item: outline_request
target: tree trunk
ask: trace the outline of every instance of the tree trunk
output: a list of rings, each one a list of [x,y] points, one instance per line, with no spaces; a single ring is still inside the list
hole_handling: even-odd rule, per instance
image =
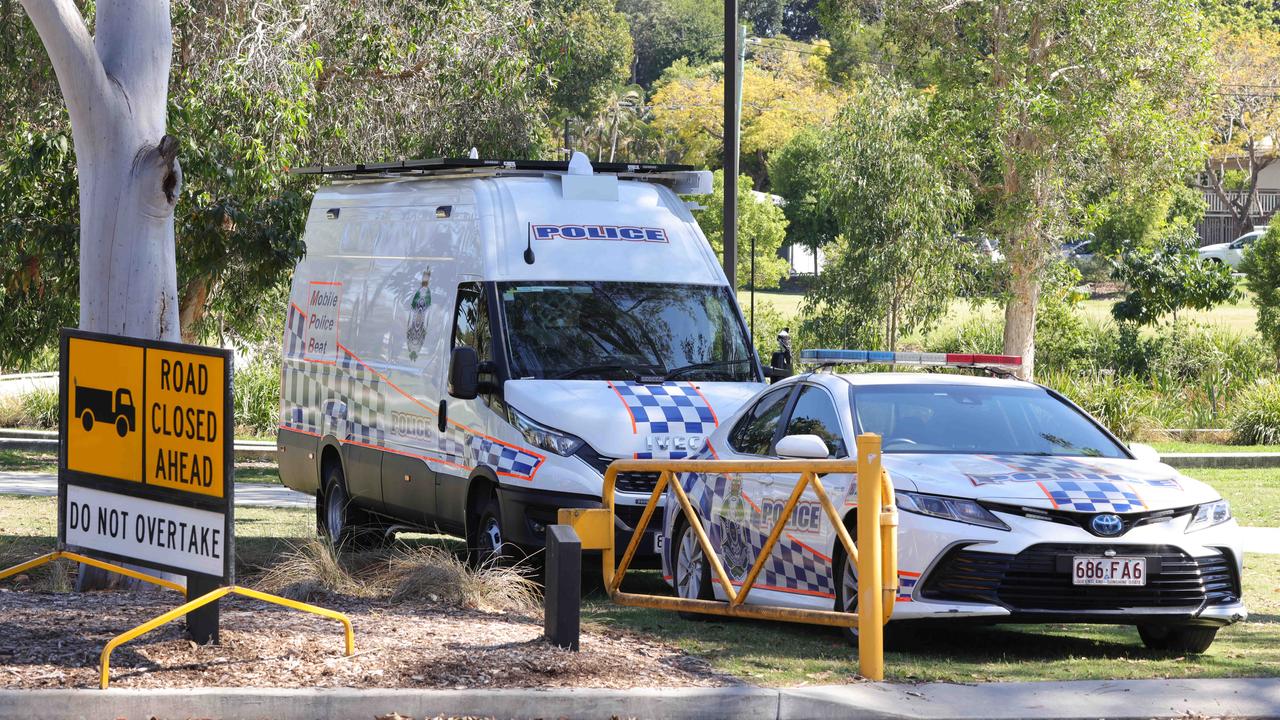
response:
[[[174,207],[180,190],[181,172],[176,159],[178,142],[165,133],[172,36],[169,0],[99,0],[96,7],[96,36],[92,38],[73,0],[20,0],[47,50],[70,116],[80,184],[80,329],[150,339],[179,340],[174,237]],[[89,589],[106,584],[105,573],[82,567],[77,589]]]
[[[193,343],[197,340],[195,332],[199,324],[207,314],[207,300],[211,288],[209,279],[202,277],[192,279],[184,289],[180,301],[179,311],[180,331],[182,342]]]
[[[1034,378],[1036,309],[1041,286],[1038,270],[1031,262],[1011,262],[1011,296],[1006,306],[1003,345],[1004,354],[1021,356],[1023,363],[1017,376],[1029,380]]]

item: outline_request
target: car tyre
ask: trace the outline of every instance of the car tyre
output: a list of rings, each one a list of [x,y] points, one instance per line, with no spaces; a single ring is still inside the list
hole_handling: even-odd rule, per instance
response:
[[[711,570],[693,527],[687,520],[681,518],[675,533],[675,544],[672,550],[672,583],[678,597],[687,599],[708,600],[715,600],[711,576]],[[711,620],[714,616],[705,613],[687,612],[678,612],[679,616],[688,620],[702,621]]]
[[[320,517],[320,532],[339,550],[363,550],[375,548],[384,542],[386,534],[381,526],[369,522],[364,513],[353,506],[345,487],[345,480],[341,467],[334,463],[326,472],[325,490],[318,502],[322,503]]]
[[[1202,654],[1212,645],[1218,631],[1217,627],[1207,626],[1181,625],[1140,625],[1137,629],[1145,646],[1152,650],[1165,651],[1183,654]]]
[[[499,501],[496,495],[491,495],[479,506],[479,510],[474,517],[472,535],[468,543],[468,563],[475,568],[496,564],[510,564],[514,558],[511,544],[505,538]]]
[[[838,612],[857,612],[858,602],[858,592],[857,569],[850,560],[841,542],[837,539],[835,549],[832,556],[835,579],[835,598],[834,609]],[[843,627],[839,628],[841,635],[850,643],[856,646],[858,642],[858,629],[856,625],[852,627]],[[847,528],[851,537],[855,536],[855,528]]]
[[[91,411],[87,410],[81,416],[83,429],[87,432],[91,431],[94,423],[94,418]]]
[[[129,424],[125,417],[121,417],[116,420],[115,426],[118,436],[122,438],[126,436],[129,430]]]

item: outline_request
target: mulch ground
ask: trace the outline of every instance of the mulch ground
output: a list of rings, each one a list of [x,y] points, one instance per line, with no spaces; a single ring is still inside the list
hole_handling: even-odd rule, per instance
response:
[[[111,687],[132,688],[214,687],[357,688],[457,688],[700,686],[733,684],[733,678],[712,672],[704,662],[669,646],[626,632],[582,632],[580,653],[555,648],[544,641],[540,617],[340,597],[314,603],[347,613],[355,628],[356,655],[345,658],[340,623],[234,596],[221,601],[221,645],[200,647],[186,638],[182,621],[175,621],[116,649],[111,658]],[[180,604],[178,594],[152,591],[53,594],[0,589],[0,688],[97,688],[99,656],[108,640]]]

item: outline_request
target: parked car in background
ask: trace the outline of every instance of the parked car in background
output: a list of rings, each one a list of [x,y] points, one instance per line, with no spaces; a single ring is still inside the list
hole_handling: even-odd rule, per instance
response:
[[[1228,243],[1220,243],[1201,247],[1198,251],[1200,259],[1227,265],[1234,270],[1238,269],[1245,251],[1268,230],[1265,226],[1253,230]]]

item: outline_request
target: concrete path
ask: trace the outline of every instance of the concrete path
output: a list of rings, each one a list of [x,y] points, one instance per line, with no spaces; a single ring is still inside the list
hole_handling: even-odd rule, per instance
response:
[[[1202,680],[1083,681],[1032,683],[994,683],[970,685],[877,683],[780,689],[745,686],[722,688],[552,689],[485,690],[221,689],[121,690],[0,690],[0,719],[41,717],[54,718],[272,718],[283,720],[406,717],[579,718],[595,720],[618,717],[686,719],[733,718],[766,720],[919,718],[929,720],[1097,719],[1125,720],[1143,718],[1280,718],[1280,679],[1208,679]]]
[[[237,482],[235,488],[235,505],[240,506],[283,507],[292,508],[315,508],[315,499],[310,496],[277,484],[251,483]],[[57,480],[56,475],[45,473],[14,471],[0,471],[0,495],[52,496],[57,494]]]

